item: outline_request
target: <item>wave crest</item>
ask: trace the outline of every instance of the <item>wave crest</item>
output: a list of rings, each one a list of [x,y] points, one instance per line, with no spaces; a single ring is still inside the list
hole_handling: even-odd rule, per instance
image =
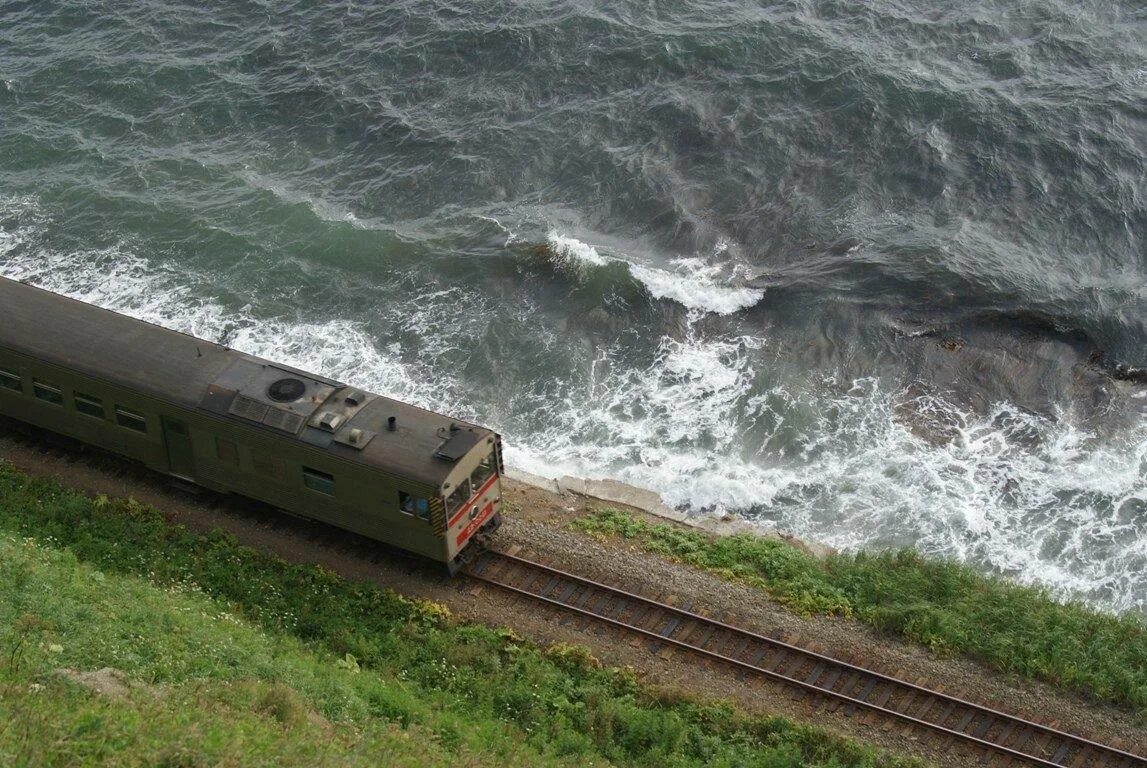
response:
[[[731,286],[721,281],[728,275],[728,267],[723,265],[711,265],[703,258],[681,258],[670,261],[671,269],[633,263],[620,256],[603,256],[597,248],[571,236],[552,231],[547,236],[548,249],[554,262],[563,268],[579,272],[608,266],[612,263],[624,264],[629,274],[654,299],[670,300],[694,312],[730,315],[754,305],[764,297],[764,291],[757,288]],[[722,241],[715,250],[718,255],[724,253],[729,245]]]

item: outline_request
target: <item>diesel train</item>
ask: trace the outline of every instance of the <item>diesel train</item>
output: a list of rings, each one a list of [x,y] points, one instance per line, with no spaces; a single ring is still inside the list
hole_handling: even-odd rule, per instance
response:
[[[254,498],[300,516],[315,519],[442,562],[454,573],[500,524],[502,461],[500,436],[491,430],[193,337],[5,278],[0,278],[0,414],[137,460],[152,469],[212,490]]]

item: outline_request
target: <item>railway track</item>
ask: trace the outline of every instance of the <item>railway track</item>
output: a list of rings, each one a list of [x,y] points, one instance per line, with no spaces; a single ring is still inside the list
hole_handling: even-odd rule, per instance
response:
[[[666,647],[681,648],[746,672],[782,682],[830,709],[844,708],[847,714],[862,710],[930,732],[950,749],[958,744],[995,755],[1000,765],[1084,768],[1147,768],[1147,758],[865,668],[697,614],[692,611],[606,585],[502,551],[486,550],[464,570],[468,576],[557,608],[644,637],[654,651]]]

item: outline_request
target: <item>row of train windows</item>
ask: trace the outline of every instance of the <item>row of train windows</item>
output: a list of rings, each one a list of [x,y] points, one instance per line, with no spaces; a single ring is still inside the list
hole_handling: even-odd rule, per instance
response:
[[[416,497],[404,491],[398,491],[399,507],[400,511],[406,515],[415,516],[423,520],[429,521],[430,517],[429,499],[421,497]],[[304,466],[302,470],[304,485],[314,491],[328,495],[334,495],[334,477],[325,472]]]
[[[421,497],[416,497],[404,491],[398,491],[399,508],[402,513],[411,516],[416,516],[423,520],[429,521],[430,517],[429,499]],[[330,474],[304,466],[302,469],[304,485],[314,491],[328,495],[334,495],[334,478]]]
[[[103,400],[97,397],[77,392],[72,393],[75,409],[80,413],[100,419],[106,418],[106,412]],[[147,422],[144,416],[117,405],[113,408],[117,425],[143,433],[147,432]],[[54,405],[63,406],[64,398],[61,388],[55,385],[39,379],[33,379],[33,394],[36,398]],[[21,376],[0,369],[0,387],[16,391],[23,392]]]
[[[398,491],[399,508],[402,513],[411,516],[416,516],[423,520],[429,521],[430,517],[429,499],[414,496],[404,491]],[[304,485],[314,491],[328,495],[334,495],[334,478],[330,474],[304,466],[302,470]]]

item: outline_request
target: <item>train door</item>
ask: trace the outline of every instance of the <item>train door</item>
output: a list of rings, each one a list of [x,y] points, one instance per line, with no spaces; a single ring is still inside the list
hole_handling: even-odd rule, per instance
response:
[[[169,472],[173,475],[191,481],[195,480],[195,465],[193,449],[186,422],[162,416],[163,431],[169,463]]]

